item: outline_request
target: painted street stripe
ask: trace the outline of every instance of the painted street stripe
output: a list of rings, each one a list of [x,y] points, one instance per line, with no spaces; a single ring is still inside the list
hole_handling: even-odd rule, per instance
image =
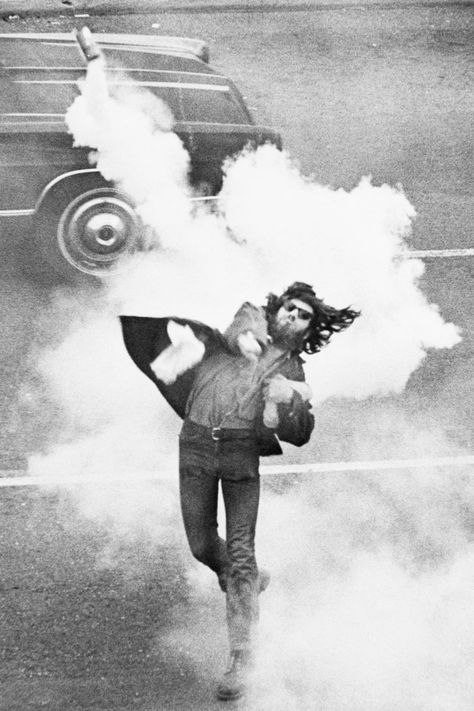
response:
[[[474,256],[474,248],[461,248],[457,249],[429,250],[416,250],[405,252],[402,256],[410,259],[417,258],[454,258]],[[0,210],[0,218],[5,217],[10,217],[33,216],[35,209],[13,209],[11,210]],[[219,196],[199,196],[190,198],[191,202],[206,202],[219,201]],[[36,117],[42,114],[35,114]],[[14,116],[14,114],[9,114],[9,116]],[[32,116],[32,114],[27,115]]]
[[[34,209],[17,209],[15,210],[0,210],[0,217],[11,217],[30,216],[34,214]]]
[[[262,465],[259,470],[263,476],[271,476],[293,474],[306,474],[381,471],[408,469],[424,469],[448,467],[459,467],[474,466],[474,454],[448,457],[403,459],[395,460],[381,460],[329,462],[302,464],[276,465]],[[28,476],[24,474],[15,477],[17,470],[4,470],[0,475],[0,488],[18,487],[65,486],[95,483],[100,486],[117,482],[163,481],[176,479],[176,471],[159,474],[155,471],[147,471],[137,475],[126,473],[103,478],[100,474],[84,476]]]
[[[461,456],[426,458],[415,458],[409,459],[332,462],[286,465],[265,465],[260,468],[261,473],[267,475],[292,474],[305,474],[339,472],[372,471],[423,468],[438,468],[450,466],[474,466],[474,455],[459,455]]]
[[[460,248],[456,249],[444,249],[438,250],[434,249],[424,250],[413,250],[408,253],[409,258],[444,258],[461,257],[474,256],[474,248]]]

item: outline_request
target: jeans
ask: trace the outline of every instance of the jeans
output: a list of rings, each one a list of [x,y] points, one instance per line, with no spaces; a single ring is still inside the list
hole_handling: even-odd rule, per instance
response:
[[[258,468],[259,457],[255,438],[212,440],[211,431],[186,420],[180,435],[180,493],[182,516],[189,545],[193,556],[216,573],[221,587],[226,593],[226,609],[230,650],[248,649],[252,645],[258,616],[258,597],[259,577],[255,554],[255,531],[259,501],[260,483]],[[226,542],[219,537],[217,531],[217,511],[219,478],[221,483],[226,515]]]

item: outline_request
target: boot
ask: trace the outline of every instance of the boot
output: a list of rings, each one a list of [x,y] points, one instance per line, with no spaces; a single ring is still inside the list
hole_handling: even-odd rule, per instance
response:
[[[259,570],[258,583],[258,592],[259,594],[265,591],[270,583],[271,577],[269,572],[264,569]],[[227,592],[227,571],[217,574],[219,585],[221,589],[224,593]]]
[[[218,699],[223,700],[236,700],[242,697],[246,689],[248,675],[251,668],[251,653],[247,650],[236,650],[231,652],[228,667],[221,680],[218,685],[217,692]]]

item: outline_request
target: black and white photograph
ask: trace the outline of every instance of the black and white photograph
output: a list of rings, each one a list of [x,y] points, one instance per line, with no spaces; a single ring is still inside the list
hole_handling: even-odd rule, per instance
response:
[[[467,0],[5,0],[0,2],[0,359],[0,711],[472,711],[474,698],[474,2]]]

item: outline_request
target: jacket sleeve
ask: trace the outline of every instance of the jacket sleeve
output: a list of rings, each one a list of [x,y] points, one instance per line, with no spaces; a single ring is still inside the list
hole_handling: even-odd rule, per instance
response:
[[[255,306],[249,302],[245,302],[236,313],[232,322],[224,333],[224,337],[227,343],[228,348],[234,353],[239,353],[238,337],[246,332],[251,331],[257,341],[265,348],[268,341],[268,334],[266,316],[263,308]]]
[[[294,391],[292,399],[290,403],[282,403],[278,404],[278,409],[279,423],[275,431],[279,439],[299,447],[307,443],[311,436],[315,422],[314,417],[311,411],[311,404],[302,397],[298,392]],[[283,373],[288,379],[302,382],[306,382],[301,358],[298,357],[290,362],[290,367],[288,371]]]
[[[196,368],[191,368],[177,378],[173,384],[167,386],[157,378],[150,365],[161,352],[170,345],[170,341],[167,328],[170,318],[161,318],[126,316],[120,316],[125,347],[134,363],[155,385],[170,405],[180,417],[184,418],[186,402],[193,384]],[[181,325],[189,325],[196,336],[204,343],[206,356],[218,350],[226,347],[223,336],[217,331],[202,323],[179,318],[172,317],[172,320]]]
[[[311,411],[311,407],[310,403],[306,402],[299,393],[294,392],[293,397],[291,402],[287,404],[278,404],[279,423],[276,429],[276,433],[280,440],[287,442],[299,447],[305,444],[309,441],[311,435],[314,427],[314,417]]]

